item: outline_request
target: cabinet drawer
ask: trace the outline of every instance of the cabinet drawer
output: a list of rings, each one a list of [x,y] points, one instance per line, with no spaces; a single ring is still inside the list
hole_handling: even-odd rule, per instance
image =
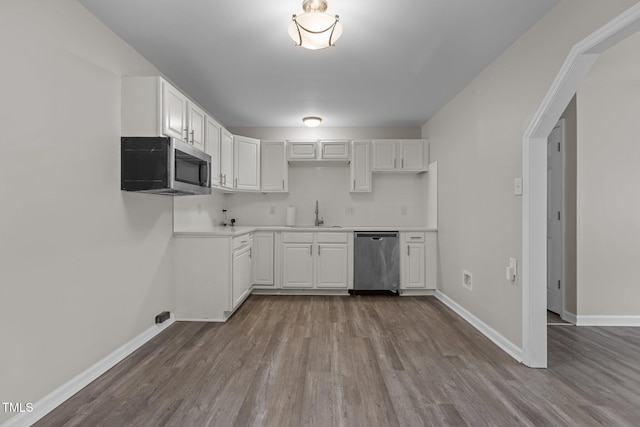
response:
[[[233,238],[232,247],[234,250],[243,246],[246,246],[251,244],[252,235],[250,234],[247,234]]]
[[[283,243],[313,243],[313,233],[309,232],[284,232],[282,235]]]
[[[406,241],[407,243],[418,242],[424,242],[425,238],[424,233],[420,232],[407,232],[406,235]]]
[[[317,234],[317,243],[348,243],[348,238],[347,233],[337,232],[321,232]]]

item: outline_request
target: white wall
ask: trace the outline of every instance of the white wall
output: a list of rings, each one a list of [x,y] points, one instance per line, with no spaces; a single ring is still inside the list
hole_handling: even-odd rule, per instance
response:
[[[608,50],[601,55],[577,93],[578,155],[577,184],[577,243],[578,315],[640,315],[640,287],[638,283],[637,265],[640,254],[640,171],[637,164],[640,157],[640,145],[638,141],[640,133],[640,60],[638,53],[640,46],[640,34],[636,34]]]
[[[5,0],[0,3],[0,35],[2,98],[0,113],[4,141],[0,146],[0,177],[3,184],[0,214],[0,293],[0,368],[0,397],[3,402],[35,402],[151,326],[157,313],[172,309],[172,295],[170,283],[172,198],[123,193],[119,190],[120,76],[126,74],[158,75],[156,69],[99,22],[75,0]],[[0,410],[0,423],[13,415]]]
[[[504,278],[509,257],[522,258],[522,199],[513,195],[513,179],[522,175],[522,135],[572,46],[635,3],[635,1],[563,0],[489,66],[451,101],[423,126],[423,136],[431,140],[431,160],[438,161],[438,218],[441,277],[440,287],[444,293],[517,346],[522,346],[522,292],[520,278],[513,284]],[[460,282],[463,268],[473,273],[473,291],[466,290]]]

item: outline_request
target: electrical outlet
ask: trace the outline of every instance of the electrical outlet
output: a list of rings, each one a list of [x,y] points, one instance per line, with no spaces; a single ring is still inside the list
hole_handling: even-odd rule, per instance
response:
[[[349,216],[353,215],[354,209],[353,211],[353,207],[346,207],[345,210],[345,215]]]
[[[401,209],[401,215],[407,215],[407,207],[406,205],[402,205],[400,211]]]
[[[472,273],[466,270],[463,270],[462,275],[462,283],[463,287],[471,291],[472,289],[473,284]]]
[[[522,196],[523,194],[523,182],[522,178],[516,178],[514,181],[514,195],[517,196]]]

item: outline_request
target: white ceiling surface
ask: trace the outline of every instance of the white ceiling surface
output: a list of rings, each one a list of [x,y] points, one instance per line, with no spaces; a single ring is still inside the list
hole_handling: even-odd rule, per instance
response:
[[[329,0],[327,13],[339,15],[345,31],[334,47],[318,51],[310,51],[294,46],[287,32],[292,13],[302,14],[302,0],[255,1],[241,0],[80,0],[88,9],[227,127],[299,127],[303,116],[318,115],[324,118],[323,126],[339,127],[396,126],[420,126],[467,84],[485,67],[556,4],[558,0],[398,0],[380,1]]]

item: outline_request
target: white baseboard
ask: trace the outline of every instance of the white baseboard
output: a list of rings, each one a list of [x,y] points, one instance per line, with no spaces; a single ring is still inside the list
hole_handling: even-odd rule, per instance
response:
[[[30,426],[45,416],[61,404],[104,373],[175,322],[173,312],[170,318],[163,323],[154,325],[143,332],[90,367],[86,370],[51,392],[39,400],[33,403],[33,411],[20,413],[3,423],[1,427],[26,427]]]
[[[435,297],[446,305],[488,338],[504,351],[517,361],[522,363],[523,357],[522,349],[518,347],[495,330],[440,291],[436,290]]]
[[[577,323],[577,318],[576,314],[564,310],[561,317],[564,320],[574,325],[578,324]]]
[[[183,322],[202,322],[219,323],[223,323],[227,321],[227,319],[223,318],[220,319],[204,318],[181,317],[176,319],[176,321]]]
[[[578,315],[576,325],[579,326],[612,326],[635,327],[640,327],[640,316],[636,315],[623,315],[619,316],[597,315]]]
[[[293,296],[291,295],[310,296],[349,296],[348,290],[338,289],[272,289],[254,288],[251,294],[258,295],[286,295]]]
[[[402,296],[435,296],[436,291],[435,290],[415,289],[401,289],[399,295]]]

